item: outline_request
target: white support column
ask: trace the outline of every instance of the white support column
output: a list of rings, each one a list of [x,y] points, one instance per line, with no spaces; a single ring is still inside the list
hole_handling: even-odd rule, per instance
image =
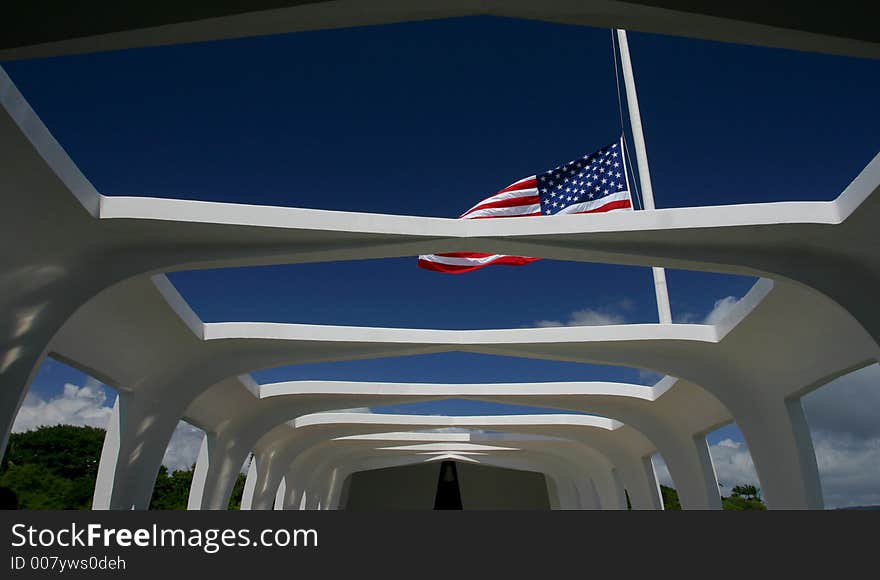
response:
[[[701,435],[694,436],[678,432],[675,437],[671,437],[664,441],[661,447],[661,453],[665,461],[679,496],[683,509],[721,510],[721,498],[715,471],[705,437]],[[656,475],[651,467],[652,476],[656,479]]]
[[[328,509],[337,510],[344,510],[347,504],[350,489],[352,472],[342,467],[338,468],[337,479],[338,485],[334,486],[330,499]]]
[[[642,468],[645,474],[645,478],[649,487],[649,499],[651,503],[652,509],[663,510],[664,508],[660,486],[653,463],[651,456],[646,456],[641,458]]]
[[[557,489],[559,493],[559,499],[560,509],[565,510],[575,510],[579,509],[579,499],[576,487],[573,481],[568,480],[566,481],[557,481]]]
[[[273,509],[276,510],[280,510],[284,509],[285,503],[287,483],[286,485],[286,480],[283,476],[278,485],[274,500]]]
[[[325,509],[335,509],[335,506],[338,502],[339,495],[342,487],[342,481],[344,478],[339,467],[335,466],[330,471],[326,486],[324,506]]]
[[[545,474],[545,478],[550,506],[551,510],[557,510],[562,509],[556,481],[549,475]]]
[[[824,509],[824,503],[816,458],[810,433],[800,399],[786,401],[752,401],[750,413],[735,413],[737,424],[742,432],[754,462],[764,500],[770,509]]]
[[[44,359],[37,347],[27,349],[26,345],[2,345],[0,349],[0,460],[2,460],[14,422],[29,389],[30,382]]]
[[[620,470],[616,467],[611,470],[611,475],[615,493],[613,497],[616,503],[613,504],[609,503],[608,506],[615,506],[606,509],[627,510],[626,491],[620,471]]]
[[[246,477],[240,508],[241,511],[253,510],[255,489],[257,484],[257,473],[259,458],[255,455],[251,460]]]
[[[215,435],[211,433],[206,433],[201,444],[194,471],[189,494],[187,506],[187,510],[201,510],[204,502],[204,495],[212,457],[212,453],[215,446]]]
[[[316,510],[320,509],[319,507],[321,499],[320,494],[317,489],[311,487],[307,487],[304,495],[306,499],[305,504],[305,510]]]
[[[708,441],[704,435],[695,435],[693,438],[695,447],[700,464],[700,469],[702,476],[700,480],[703,486],[705,495],[707,502],[705,509],[718,510],[722,509],[721,497],[715,467],[709,449]],[[685,509],[693,509],[693,507],[682,504]]]
[[[115,510],[148,509],[156,478],[169,441],[181,417],[173,405],[160,406],[153,401],[139,399],[133,395],[120,392],[115,403],[105,437],[96,481],[92,508],[96,510]]]
[[[288,466],[283,465],[278,453],[273,453],[269,456],[262,454],[255,456],[258,466],[256,477],[253,504],[253,509],[258,510],[267,510],[272,509],[276,498],[276,494],[280,484],[284,478],[284,472]]]
[[[662,499],[660,495],[659,487],[650,457],[632,458],[628,461],[622,462],[616,466],[623,482],[633,510],[659,510],[663,509]],[[626,503],[626,497],[624,494],[623,499],[624,510]]]
[[[228,508],[233,487],[247,456],[248,451],[235,445],[234,437],[222,436],[208,436],[203,444],[204,455],[200,450],[200,455],[190,492],[190,499],[188,503],[188,510],[224,510]],[[200,463],[203,467],[199,469]]]
[[[608,509],[613,509],[617,502],[613,482],[611,478],[611,467],[593,461],[588,456],[577,460],[573,470],[573,474],[575,485],[579,499],[579,509],[595,510]]]
[[[587,510],[597,510],[601,509],[601,503],[598,496],[598,492],[595,484],[593,478],[589,477],[579,481],[578,489],[578,493],[580,500],[580,509]]]
[[[301,495],[301,491],[300,489],[286,483],[286,488],[283,509],[288,510],[296,510],[300,509]]]
[[[301,484],[301,480],[297,474],[295,465],[290,465],[285,475],[285,495],[283,505],[283,509],[288,510],[297,510],[301,509],[300,505],[303,499],[303,490]]]

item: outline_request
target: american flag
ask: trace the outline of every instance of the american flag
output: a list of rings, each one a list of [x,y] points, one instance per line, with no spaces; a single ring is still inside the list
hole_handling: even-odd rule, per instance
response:
[[[618,142],[612,143],[592,153],[545,172],[521,179],[478,203],[461,215],[458,219],[480,219],[547,216],[559,214],[595,213],[619,210],[631,210],[632,206],[624,157],[622,137]],[[457,274],[472,271],[492,264],[511,265],[525,265],[541,258],[467,252],[419,255],[418,267],[445,273]]]

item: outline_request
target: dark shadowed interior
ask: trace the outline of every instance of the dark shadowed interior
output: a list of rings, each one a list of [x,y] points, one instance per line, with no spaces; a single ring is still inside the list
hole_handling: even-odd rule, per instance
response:
[[[348,510],[358,511],[405,510],[433,510],[440,499],[444,505],[449,505],[451,488],[439,489],[457,482],[462,510],[549,510],[550,504],[545,476],[541,473],[460,462],[432,463],[412,465],[363,471],[352,474],[344,484],[341,506]],[[442,481],[441,467],[447,467],[454,466],[454,481]]]

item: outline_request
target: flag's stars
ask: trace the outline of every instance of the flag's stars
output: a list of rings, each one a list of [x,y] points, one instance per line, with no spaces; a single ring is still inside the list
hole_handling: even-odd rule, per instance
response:
[[[538,175],[536,179],[540,199],[538,212],[542,215],[553,215],[567,211],[580,203],[596,201],[599,206],[604,202],[603,197],[612,193],[623,192],[627,186],[621,164],[625,161],[624,149],[611,145],[592,154],[588,154]]]

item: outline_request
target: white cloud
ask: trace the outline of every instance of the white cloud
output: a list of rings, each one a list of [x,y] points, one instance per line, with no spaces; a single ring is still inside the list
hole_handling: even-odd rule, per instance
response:
[[[802,401],[811,431],[826,507],[840,507],[858,505],[880,505],[880,396],[880,365],[874,364],[841,377],[804,397]]]
[[[708,313],[703,322],[704,324],[713,325],[717,324],[727,317],[739,301],[738,299],[733,296],[727,296],[715,302],[712,310]]]
[[[752,484],[759,485],[753,462],[748,450],[744,444],[730,439],[725,439],[708,447],[711,455],[722,495],[729,495],[732,487],[742,484]],[[665,462],[659,454],[655,454],[652,458],[658,479],[664,485],[675,487]]]
[[[862,439],[843,434],[834,434],[815,430],[812,435],[819,471],[825,506],[831,508],[860,505],[880,505],[880,438]],[[732,486],[742,483],[751,483],[760,487],[751,457],[745,445],[728,439],[710,447],[719,482],[724,484],[722,494],[727,495]]]
[[[594,309],[583,309],[572,312],[567,321],[551,320],[541,320],[536,322],[534,326],[541,327],[584,326],[593,326],[622,324],[626,322],[625,317],[617,310],[631,310],[632,306],[630,300],[624,299],[619,302],[609,307]]]
[[[662,484],[671,487],[675,487],[674,483],[669,473],[667,465],[659,453],[655,453],[652,457],[652,461],[658,481]]]
[[[753,484],[760,487],[752,458],[747,448],[743,443],[729,439],[725,439],[709,447],[710,452],[722,495],[729,495],[731,489],[735,486],[743,484]]]
[[[880,437],[860,438],[844,433],[834,433],[813,430],[812,435],[826,508],[832,508],[863,505],[880,505]],[[709,447],[723,495],[729,495],[731,488],[736,485],[749,483],[760,486],[750,453],[743,443],[728,438]],[[659,481],[665,485],[674,486],[667,467],[659,455],[654,455],[654,463]]]
[[[702,318],[698,315],[694,313],[690,312],[673,312],[673,322],[677,324],[698,324],[702,323]]]
[[[814,443],[826,507],[842,507],[860,505],[880,505],[880,437],[866,440],[822,432],[812,434]]]
[[[184,470],[188,469],[196,462],[200,448],[204,435],[204,431],[193,426],[184,421],[180,421],[177,426],[170,440],[163,459],[163,464],[171,471],[182,469]]]
[[[568,320],[540,320],[534,324],[538,327],[587,326],[622,324],[627,322],[626,316],[622,313],[633,311],[633,302],[625,298],[610,305],[598,308],[588,308],[575,311],[570,314]],[[733,309],[740,300],[733,296],[727,296],[716,301],[711,311],[703,317],[690,311],[675,314],[675,323],[688,324],[698,323],[714,325],[723,320]]]
[[[811,429],[830,433],[847,434],[863,439],[880,438],[880,365],[874,364],[860,370],[850,373],[831,382],[801,399]]]
[[[730,438],[725,438],[727,439],[722,440],[717,443],[717,446],[729,448],[733,449],[737,449],[741,447],[741,443],[734,440]]]
[[[665,376],[664,374],[654,371],[647,369],[638,369],[637,377],[638,383],[649,386],[653,386]]]
[[[677,312],[673,313],[673,322],[680,324],[706,324],[713,325],[717,324],[721,321],[729,314],[740,300],[733,296],[727,296],[716,301],[713,306],[712,310],[704,316],[700,314],[692,312]]]
[[[46,399],[30,392],[21,406],[13,426],[13,432],[21,432],[44,426],[51,426],[61,424],[106,428],[111,414],[111,407],[107,406],[108,400],[107,390],[102,384],[90,377],[82,387],[68,383],[64,385],[61,395]]]
[[[82,387],[67,382],[58,396],[44,398],[32,392],[28,394],[17,415],[13,427],[13,432],[21,432],[38,428],[42,426],[52,426],[60,424],[106,428],[112,413],[113,392],[108,389],[96,379],[89,377]],[[188,469],[196,460],[203,436],[202,431],[182,421],[175,430],[165,454],[163,462],[170,470],[179,469]]]

